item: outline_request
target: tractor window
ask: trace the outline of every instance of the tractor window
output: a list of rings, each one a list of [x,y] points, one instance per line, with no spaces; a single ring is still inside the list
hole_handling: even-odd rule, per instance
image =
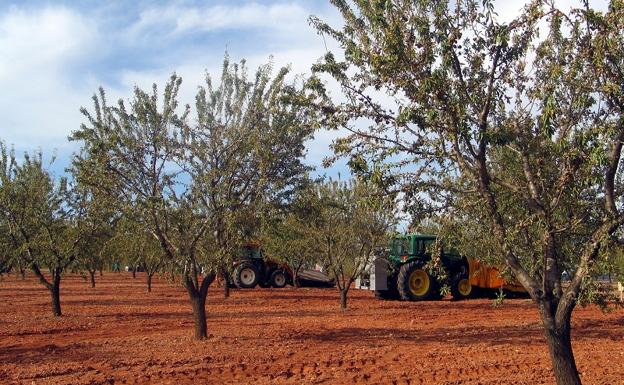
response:
[[[424,242],[424,247],[423,252],[427,252],[430,253],[433,251],[433,247],[435,240],[431,239],[430,239],[422,241]]]
[[[255,247],[248,246],[244,246],[241,250],[241,257],[246,258],[260,258],[261,256],[261,252],[259,248]]]
[[[397,256],[404,255],[409,253],[409,248],[408,250],[409,245],[407,240],[405,239],[395,239],[393,243],[392,254],[397,255]]]
[[[434,239],[414,239],[414,254],[421,255],[431,252],[431,250],[432,246],[435,241]]]

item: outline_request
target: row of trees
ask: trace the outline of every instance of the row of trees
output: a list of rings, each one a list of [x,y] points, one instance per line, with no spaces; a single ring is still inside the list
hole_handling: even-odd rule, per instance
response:
[[[134,270],[138,265],[146,271],[148,292],[155,272],[166,270],[179,277],[188,294],[195,321],[195,337],[201,339],[207,336],[205,303],[208,289],[218,275],[227,277],[243,242],[252,239],[263,239],[269,255],[290,265],[297,271],[305,264],[319,263],[329,268],[341,291],[341,306],[346,309],[348,288],[367,263],[374,248],[384,241],[394,222],[394,198],[377,193],[373,185],[356,182],[311,182],[308,177],[309,168],[303,164],[304,142],[311,137],[317,116],[309,107],[314,96],[299,80],[286,81],[288,70],[283,68],[273,77],[271,65],[261,66],[252,81],[248,79],[245,63],[231,64],[226,56],[219,84],[216,88],[209,76],[196,95],[195,119],[189,118],[191,106],[178,106],[178,95],[181,79],[173,74],[160,97],[156,85],[149,93],[136,87],[132,101],[108,105],[103,89],[93,98],[93,109],[82,109],[87,121],[69,137],[81,143],[81,151],[75,155],[67,176],[56,180],[46,169],[41,154],[27,155],[20,161],[2,144],[0,200],[3,249],[16,267],[27,263],[51,294],[54,315],[61,315],[60,286],[62,275],[70,269],[87,272],[94,287],[96,272],[123,260]],[[225,278],[225,296],[230,292]]]

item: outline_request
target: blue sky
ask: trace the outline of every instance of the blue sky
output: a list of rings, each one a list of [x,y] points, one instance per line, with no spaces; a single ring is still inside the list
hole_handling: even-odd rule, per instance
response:
[[[205,71],[218,75],[226,48],[233,60],[247,59],[250,69],[266,63],[272,54],[276,65],[292,65],[293,72],[299,74],[309,73],[309,68],[325,51],[325,42],[332,51],[337,47],[331,40],[325,41],[309,26],[307,19],[312,13],[334,25],[340,25],[340,16],[327,0],[221,1],[177,0],[171,1],[125,0],[12,0],[0,0],[0,133],[0,138],[20,152],[42,149],[45,155],[57,154],[56,171],[60,173],[68,163],[71,153],[77,149],[76,144],[68,143],[66,137],[83,122],[79,110],[81,106],[90,107],[91,96],[100,85],[106,89],[110,100],[130,97],[133,86],[149,87],[155,82],[162,85],[172,72],[177,72],[184,80],[181,92],[182,102],[192,104],[196,88],[202,82]],[[307,162],[318,167],[324,156],[330,153],[328,146],[338,134],[334,132],[319,132],[309,144]],[[523,0],[501,0],[495,5],[501,20],[511,20],[524,4]],[[347,173],[342,162],[330,170],[319,170],[320,174]],[[556,0],[557,5],[564,9],[579,2],[575,0]],[[592,5],[604,8],[607,1],[591,1]]]
[[[58,154],[54,167],[57,173],[65,167],[76,145],[66,141],[66,137],[83,122],[79,107],[90,107],[90,96],[102,85],[107,91],[110,99],[129,98],[133,86],[149,87],[153,83],[162,84],[172,72],[177,72],[184,79],[181,97],[183,102],[192,103],[197,85],[202,83],[205,70],[217,76],[226,50],[234,61],[245,58],[252,69],[267,62],[272,54],[275,65],[291,65],[294,73],[309,73],[309,68],[325,51],[324,40],[308,25],[307,18],[313,14],[339,24],[339,16],[327,1],[120,1],[30,1],[1,1],[0,6],[0,100],[0,138],[20,152],[42,149],[45,155]],[[309,145],[308,162],[316,166],[328,152],[328,146],[336,133],[320,132]],[[327,171],[334,174],[343,167]]]

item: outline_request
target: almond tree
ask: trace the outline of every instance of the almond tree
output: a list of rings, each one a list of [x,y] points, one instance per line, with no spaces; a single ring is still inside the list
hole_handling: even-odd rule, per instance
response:
[[[114,255],[125,255],[127,259],[131,260],[134,266],[140,266],[144,271],[146,275],[146,286],[147,292],[151,292],[153,276],[165,266],[166,260],[163,256],[163,251],[157,239],[148,231],[144,225],[133,221],[125,220],[120,222],[116,229],[115,234],[107,246],[107,253]]]
[[[351,286],[369,265],[374,257],[373,253],[378,246],[388,243],[388,233],[392,230],[396,220],[394,201],[392,197],[379,193],[372,184],[353,180],[349,182],[333,181],[320,183],[315,192],[315,203],[318,208],[318,216],[309,223],[308,237],[317,247],[318,254],[322,256],[324,262],[340,293],[340,306],[343,310],[347,308],[348,293]]]
[[[115,234],[117,222],[119,218],[119,214],[109,200],[104,196],[98,196],[92,191],[84,186],[75,186],[70,197],[73,207],[80,207],[84,215],[82,222],[83,227],[91,229],[87,237],[78,243],[76,267],[85,270],[89,275],[89,281],[91,289],[96,287],[95,276],[98,270],[101,274],[106,264],[111,261],[113,257],[109,245]]]
[[[348,102],[334,104],[326,95],[319,106],[326,114],[325,125],[344,128],[349,134],[335,143],[336,156],[347,156],[355,173],[377,181],[387,189],[404,192],[407,207],[413,214],[455,217],[468,225],[461,230],[472,235],[471,243],[484,245],[481,252],[504,264],[534,299],[542,321],[557,383],[561,385],[581,384],[570,342],[570,320],[575,306],[589,295],[592,268],[624,221],[622,206],[621,152],[624,135],[623,112],[624,36],[624,2],[612,0],[605,15],[586,6],[566,13],[546,1],[532,0],[513,22],[498,22],[491,1],[390,1],[378,2],[333,0],[344,19],[344,27],[337,29],[313,17],[312,22],[319,32],[335,38],[344,50],[345,58],[342,62],[329,52],[314,70],[328,74],[340,84]],[[563,269],[573,271],[570,284],[565,288],[560,282]],[[325,87],[317,80],[310,84],[323,96]],[[378,97],[382,93],[388,95],[382,102]]]
[[[322,256],[319,252],[317,243],[310,235],[310,223],[320,216],[320,208],[314,196],[314,187],[310,181],[306,186],[297,192],[289,204],[280,207],[276,207],[267,214],[262,224],[261,238],[264,252],[271,258],[286,264],[291,268],[294,288],[299,286],[298,277],[302,269],[312,267],[316,263],[322,261]]]
[[[76,186],[68,183],[66,179],[55,180],[45,168],[40,152],[33,155],[26,154],[19,162],[12,151],[8,151],[5,145],[0,142],[0,215],[5,228],[11,255],[30,267],[43,286],[50,291],[52,303],[52,311],[55,316],[61,316],[60,287],[62,276],[76,261],[92,239],[98,234],[101,223],[89,210],[89,206],[84,200],[76,199]],[[44,272],[49,269],[49,275]]]
[[[107,105],[103,89],[94,99],[93,113],[83,109],[87,121],[70,139],[83,141],[83,152],[75,158],[74,167],[80,180],[115,199],[127,218],[144,225],[158,242],[169,265],[175,266],[180,273],[192,306],[195,324],[195,338],[202,339],[207,337],[205,304],[208,288],[227,259],[240,244],[242,232],[239,226],[242,213],[255,213],[254,208],[266,201],[284,199],[305,169],[300,159],[304,152],[303,142],[310,136],[310,129],[305,127],[307,98],[300,87],[285,81],[288,69],[281,69],[276,77],[271,77],[271,66],[260,66],[253,81],[248,80],[245,63],[232,65],[226,56],[219,86],[214,88],[208,75],[205,86],[200,87],[196,99],[196,120],[189,122],[190,107],[179,110],[177,98],[182,79],[173,74],[160,101],[155,84],[151,93],[136,88],[130,105],[120,99],[116,107]]]

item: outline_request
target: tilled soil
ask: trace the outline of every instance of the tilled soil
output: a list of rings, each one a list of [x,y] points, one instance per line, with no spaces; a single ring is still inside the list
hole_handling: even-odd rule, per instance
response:
[[[33,278],[22,281],[13,275],[0,280],[0,384],[387,384],[527,384],[554,384],[549,357],[536,312],[530,300],[506,300],[501,307],[492,307],[492,300],[444,301],[413,303],[375,300],[369,291],[351,290],[348,312],[339,311],[338,292],[334,289],[271,289],[233,290],[230,299],[224,299],[220,288],[211,288],[207,305],[210,339],[194,342],[190,304],[182,287],[164,280],[155,280],[152,293],[146,293],[143,273],[133,280],[129,273],[104,273],[93,290],[80,276],[68,276],[62,283],[63,317],[51,317],[48,292]],[[620,309],[604,314],[595,307],[574,310],[573,346],[584,384],[624,385],[624,310]]]

